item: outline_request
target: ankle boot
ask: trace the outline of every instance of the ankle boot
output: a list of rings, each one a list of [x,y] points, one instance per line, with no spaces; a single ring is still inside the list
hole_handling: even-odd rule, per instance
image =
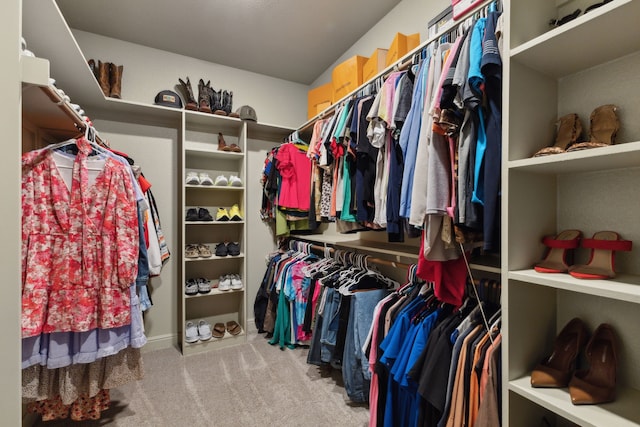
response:
[[[120,99],[121,97],[121,88],[123,69],[123,65],[117,66],[110,62],[110,97]]]
[[[105,97],[109,97],[110,93],[110,68],[109,63],[104,63],[99,60],[98,62],[97,75],[97,80],[103,93]]]
[[[203,80],[200,78],[198,86],[199,90],[198,103],[198,107],[199,111],[207,113],[212,113],[211,108],[209,92],[210,88],[210,81],[205,85]]]
[[[218,150],[221,151],[231,151],[231,148],[227,145],[222,133],[220,132],[219,131],[218,138]]]
[[[191,84],[188,76],[186,83],[181,79],[179,78],[180,87],[186,100],[185,107],[188,110],[193,110],[197,111],[198,107],[195,99]]]

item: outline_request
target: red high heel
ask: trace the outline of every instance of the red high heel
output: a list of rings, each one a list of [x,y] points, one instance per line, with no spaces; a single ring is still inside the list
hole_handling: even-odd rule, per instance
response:
[[[567,260],[568,250],[574,249],[578,247],[582,233],[578,230],[564,230],[554,238],[545,235],[542,241],[549,249],[544,259],[534,266],[535,271],[542,273],[566,273],[569,269]]]
[[[627,240],[622,240],[617,232],[609,231],[601,231],[594,234],[591,239],[582,239],[582,246],[586,248],[592,248],[591,255],[589,262],[585,265],[575,265],[569,268],[569,274],[576,278],[585,279],[607,279],[615,277],[614,260],[615,262],[615,251],[630,251],[632,248],[632,242]]]

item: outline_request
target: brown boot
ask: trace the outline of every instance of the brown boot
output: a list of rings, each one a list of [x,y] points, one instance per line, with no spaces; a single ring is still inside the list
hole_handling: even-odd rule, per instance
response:
[[[180,87],[186,99],[186,104],[185,108],[188,110],[193,110],[197,111],[198,107],[195,99],[191,84],[188,76],[185,83],[180,77],[179,79]]]
[[[199,111],[207,113],[211,113],[212,112],[210,104],[210,98],[209,93],[210,85],[210,81],[205,84],[201,78],[198,85],[199,92],[198,101],[198,105]]]
[[[109,97],[110,93],[110,63],[104,63],[99,60],[97,70],[97,80],[100,86],[105,97]]]
[[[110,62],[110,83],[111,87],[110,92],[110,97],[121,99],[121,86],[123,70],[123,66],[117,66]]]
[[[221,151],[231,151],[231,148],[227,145],[222,133],[220,132],[219,131],[218,138],[218,150]]]
[[[97,80],[98,78],[98,69],[94,60],[95,59],[89,59],[88,61],[88,65],[92,73]]]

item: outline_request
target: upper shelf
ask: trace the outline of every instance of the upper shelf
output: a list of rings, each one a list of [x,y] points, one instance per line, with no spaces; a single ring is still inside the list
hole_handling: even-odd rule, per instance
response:
[[[630,54],[640,49],[640,27],[637,23],[640,16],[640,2],[636,0],[615,0],[537,37],[510,50],[511,59],[551,77],[559,78]]]
[[[23,35],[27,42],[29,49],[39,57],[50,60],[51,75],[56,81],[57,87],[62,88],[72,101],[80,105],[91,119],[101,119],[179,127],[183,110],[119,99],[105,98],[87,63],[86,59],[55,1],[56,0],[23,0]],[[278,125],[251,122],[248,126],[248,138],[280,141],[294,130]],[[222,118],[236,123],[220,121],[225,129],[242,128],[242,120],[224,117]],[[203,113],[186,111],[188,122],[209,121],[212,115],[207,118],[198,117]]]
[[[552,155],[509,161],[508,166],[510,170],[514,170],[553,175],[558,174],[588,172],[640,166],[640,142],[629,142],[620,144]]]

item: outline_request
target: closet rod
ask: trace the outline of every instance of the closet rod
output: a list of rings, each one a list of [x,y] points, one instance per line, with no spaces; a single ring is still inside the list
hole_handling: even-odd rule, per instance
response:
[[[412,265],[410,264],[402,263],[379,258],[371,257],[367,256],[366,259],[367,265],[372,263],[381,266],[403,269],[407,269]],[[313,250],[319,251],[323,253],[327,248],[330,253],[334,254],[336,250],[335,248],[322,246],[318,245],[310,244],[310,249]],[[343,251],[346,252],[352,252],[350,251]],[[304,244],[304,242],[300,242]]]
[[[487,7],[493,2],[497,2],[500,0],[485,0],[476,7],[468,11],[458,18],[456,24],[443,30],[421,43],[411,51],[406,54],[395,63],[382,71],[339,100],[335,102],[317,115],[306,122],[297,129],[298,132],[302,132],[312,127],[315,122],[333,113],[336,107],[345,101],[352,98],[357,92],[361,90],[369,84],[379,78],[384,78],[393,72],[401,70],[407,67],[411,62],[413,56],[432,43],[437,42],[440,38],[456,29],[470,17]]]

